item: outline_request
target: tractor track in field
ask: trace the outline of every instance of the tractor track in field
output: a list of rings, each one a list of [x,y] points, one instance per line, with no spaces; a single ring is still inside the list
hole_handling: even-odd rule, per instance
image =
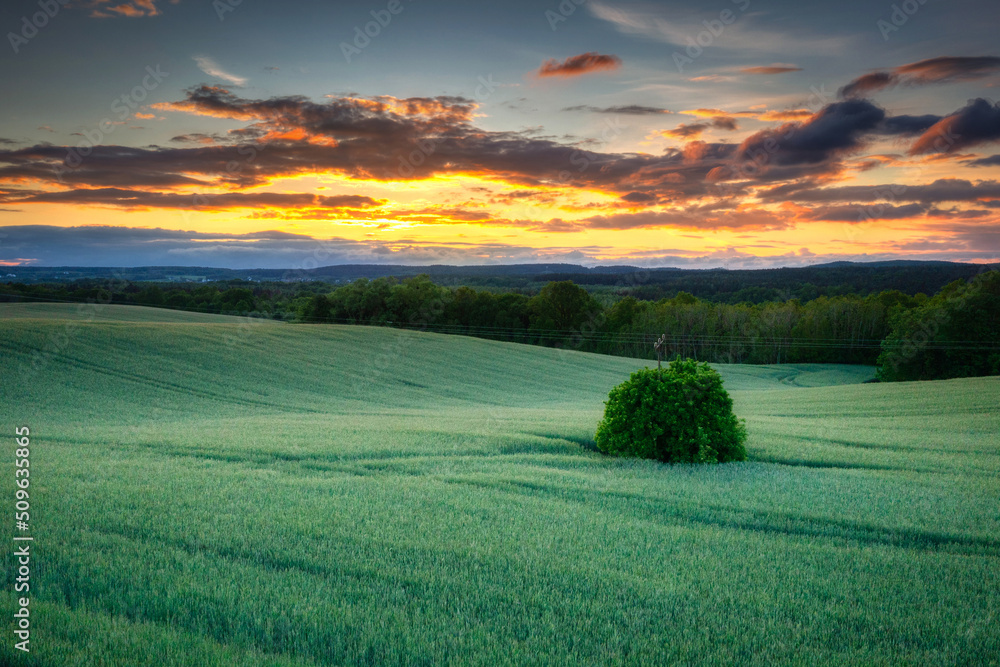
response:
[[[126,381],[180,394],[187,397],[194,396],[230,404],[271,408],[287,412],[321,413],[322,411],[301,406],[289,406],[246,398],[239,398],[211,391],[175,383],[136,373],[114,369],[55,351],[47,351],[31,345],[13,343],[9,341],[1,341],[0,346],[17,353],[30,355],[33,351],[45,354],[69,366]]]
[[[451,478],[447,482],[525,496],[547,496],[605,511],[608,500],[631,503],[630,508],[642,519],[667,526],[681,527],[704,526],[740,530],[762,534],[849,541],[869,546],[885,546],[929,552],[941,551],[966,555],[984,555],[1000,559],[1000,540],[902,528],[879,527],[858,522],[821,517],[808,517],[788,512],[773,513],[729,507],[708,505],[686,506],[628,492],[603,490],[597,491],[514,480],[489,481],[466,478]]]

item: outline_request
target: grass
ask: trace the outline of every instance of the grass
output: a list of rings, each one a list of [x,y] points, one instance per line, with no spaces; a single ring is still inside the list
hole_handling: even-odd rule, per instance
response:
[[[32,427],[32,519],[38,555],[32,574],[32,652],[17,665],[143,665],[732,664],[996,664],[1000,649],[1000,480],[1000,377],[927,383],[867,384],[872,368],[833,366],[717,366],[748,425],[750,462],[711,467],[672,466],[606,458],[589,450],[608,390],[646,362],[456,337],[363,327],[305,326],[109,306],[83,318],[72,306],[0,304],[0,400],[11,439],[15,424]],[[13,573],[8,567],[0,594],[3,617],[11,619]],[[15,661],[9,630],[0,648],[0,660]]]

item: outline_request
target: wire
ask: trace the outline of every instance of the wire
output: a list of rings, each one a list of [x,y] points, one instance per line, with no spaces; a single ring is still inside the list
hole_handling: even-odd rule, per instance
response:
[[[587,342],[614,343],[651,346],[659,333],[631,332],[584,331],[580,329],[558,329],[524,328],[436,323],[419,324],[389,320],[374,322],[359,322],[353,318],[299,318],[300,322],[316,324],[337,324],[353,326],[371,326],[480,337],[501,337],[521,339],[527,341],[560,341],[579,337]],[[872,338],[843,339],[837,338],[803,338],[787,336],[762,336],[735,334],[668,334],[667,339],[672,350],[678,347],[711,348],[729,347],[740,345],[752,348],[790,348],[870,350],[892,348],[905,348],[911,341],[888,341]],[[1000,351],[1000,344],[990,345],[980,341],[942,340],[919,344],[920,349],[931,350],[987,351]],[[5,293],[0,293],[0,297],[14,298],[29,301],[76,304],[94,304],[94,300],[84,301]],[[98,305],[136,305],[174,311],[219,314],[217,310],[195,307],[181,308],[109,301]],[[666,327],[658,326],[657,331]]]

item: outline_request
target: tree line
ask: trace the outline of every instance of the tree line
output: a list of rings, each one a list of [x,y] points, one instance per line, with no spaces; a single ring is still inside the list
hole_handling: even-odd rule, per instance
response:
[[[889,290],[863,295],[854,294],[754,303],[726,303],[703,300],[683,291],[655,301],[604,292],[593,293],[569,280],[551,282],[535,292],[439,285],[425,275],[403,278],[358,279],[331,290],[329,283],[249,283],[240,281],[203,285],[145,285],[130,283],[111,286],[85,281],[72,284],[24,285],[9,282],[0,292],[0,298],[26,298],[78,301],[89,299],[209,312],[264,317],[308,323],[332,323],[400,327],[629,357],[654,358],[652,343],[665,333],[667,358],[677,356],[718,363],[832,363],[877,364],[882,381],[1000,374],[1000,272],[994,270],[950,283],[931,296]]]

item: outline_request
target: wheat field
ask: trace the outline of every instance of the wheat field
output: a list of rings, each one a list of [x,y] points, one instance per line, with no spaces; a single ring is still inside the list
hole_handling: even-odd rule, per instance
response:
[[[392,329],[288,324],[133,307],[0,304],[0,402],[11,449],[16,426],[28,425],[32,435],[32,653],[15,657],[24,665],[258,665],[927,664],[996,664],[1000,650],[1000,377],[920,383],[870,384],[874,368],[830,365],[717,366],[747,426],[749,461],[706,468],[607,458],[593,451],[593,437],[608,391],[647,361]],[[11,636],[14,571],[6,567],[0,600]],[[13,458],[6,457],[5,497],[13,498]],[[14,661],[12,642],[4,641],[0,659]]]

